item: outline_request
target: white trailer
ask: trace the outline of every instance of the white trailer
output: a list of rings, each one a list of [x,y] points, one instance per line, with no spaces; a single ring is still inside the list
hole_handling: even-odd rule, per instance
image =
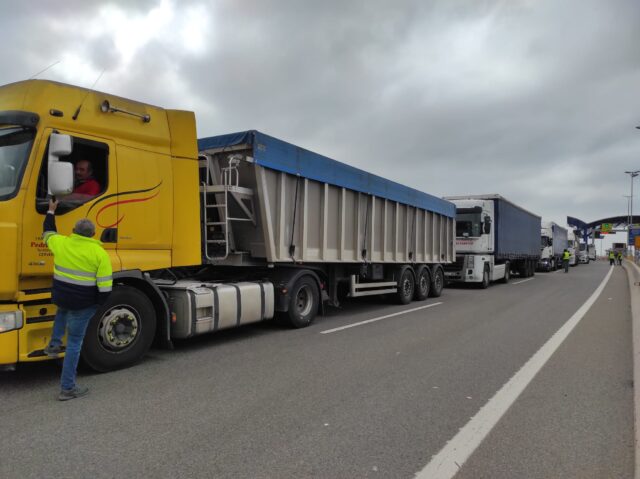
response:
[[[538,263],[538,270],[549,272],[558,269],[562,264],[562,254],[568,243],[567,236],[568,234],[567,229],[553,222],[543,221],[541,224],[541,248],[540,259]]]

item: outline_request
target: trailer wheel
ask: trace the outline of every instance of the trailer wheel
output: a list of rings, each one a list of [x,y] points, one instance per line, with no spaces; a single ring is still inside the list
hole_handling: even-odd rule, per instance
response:
[[[303,276],[297,280],[292,289],[289,301],[288,318],[290,325],[296,328],[302,328],[310,325],[313,321],[317,313],[319,304],[319,294],[316,282],[311,276]]]
[[[505,272],[504,276],[501,281],[501,282],[505,284],[509,282],[510,278],[510,263],[508,262],[506,263],[505,264]]]
[[[430,297],[440,297],[445,284],[444,272],[441,266],[436,266],[433,272],[433,276],[431,282],[431,286]]]
[[[535,276],[535,264],[534,260],[530,260],[529,262],[530,266],[530,275],[528,276],[532,277]]]
[[[146,295],[137,289],[129,286],[119,286],[114,289],[105,304],[91,320],[88,326],[82,349],[82,359],[90,367],[99,372],[105,372],[130,366],[139,361],[146,353],[150,347],[155,335],[156,323],[155,312],[152,304]]]
[[[396,299],[399,304],[406,304],[410,303],[414,295],[415,286],[415,282],[414,278],[413,273],[409,267],[406,267],[403,271],[398,282],[397,287]]]
[[[431,288],[431,276],[427,267],[421,267],[418,271],[416,283],[415,287],[414,298],[417,301],[422,301],[426,299],[429,295]]]

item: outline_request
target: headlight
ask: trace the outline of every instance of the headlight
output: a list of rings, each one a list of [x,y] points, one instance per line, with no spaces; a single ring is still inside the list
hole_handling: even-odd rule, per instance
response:
[[[10,312],[0,312],[0,333],[11,331],[16,329],[20,329],[23,325],[23,315],[21,311],[12,311]]]

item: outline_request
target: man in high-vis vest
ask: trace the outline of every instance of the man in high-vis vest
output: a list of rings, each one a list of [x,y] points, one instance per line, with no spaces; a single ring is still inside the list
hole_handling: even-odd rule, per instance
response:
[[[568,250],[569,249],[564,249],[562,257],[562,260],[564,268],[564,272],[568,274],[569,269],[569,265],[571,254]]]
[[[76,372],[83,340],[89,323],[100,305],[105,301],[112,289],[112,268],[110,260],[100,241],[93,239],[95,232],[95,225],[89,219],[82,219],[77,222],[71,235],[65,236],[57,233],[55,221],[55,212],[58,202],[50,200],[43,227],[43,240],[54,256],[54,272],[52,294],[52,301],[57,307],[51,340],[44,350],[48,357],[56,357],[63,352],[65,353],[61,377],[61,389],[58,399],[62,401],[84,396],[88,393],[88,388],[76,385]],[[66,350],[61,343],[66,331],[67,337]]]

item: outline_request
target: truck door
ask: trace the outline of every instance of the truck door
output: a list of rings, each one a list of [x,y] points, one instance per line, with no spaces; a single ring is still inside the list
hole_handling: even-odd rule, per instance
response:
[[[172,175],[171,159],[169,155],[126,146],[118,145],[118,181],[119,191],[117,203],[118,254],[122,262],[123,269],[131,269],[150,270],[171,267],[171,252],[173,228]]]
[[[76,221],[83,218],[91,219],[96,225],[96,239],[102,239],[104,246],[111,258],[114,270],[120,270],[120,262],[116,252],[115,239],[105,238],[105,232],[117,219],[115,210],[108,207],[111,198],[117,194],[117,166],[115,158],[115,144],[111,141],[87,135],[62,131],[58,129],[58,133],[71,135],[73,139],[73,150],[71,154],[59,160],[73,163],[76,174],[76,181],[73,194],[58,199],[59,203],[56,213],[56,221],[58,232],[67,235],[71,234]],[[49,138],[53,130],[48,128],[44,133],[36,154],[38,159],[32,170],[28,188],[28,199],[25,206],[23,237],[22,275],[27,277],[50,276],[53,268],[53,263],[51,254],[42,241],[42,224],[48,208],[47,168]],[[82,180],[78,177],[82,171]]]

